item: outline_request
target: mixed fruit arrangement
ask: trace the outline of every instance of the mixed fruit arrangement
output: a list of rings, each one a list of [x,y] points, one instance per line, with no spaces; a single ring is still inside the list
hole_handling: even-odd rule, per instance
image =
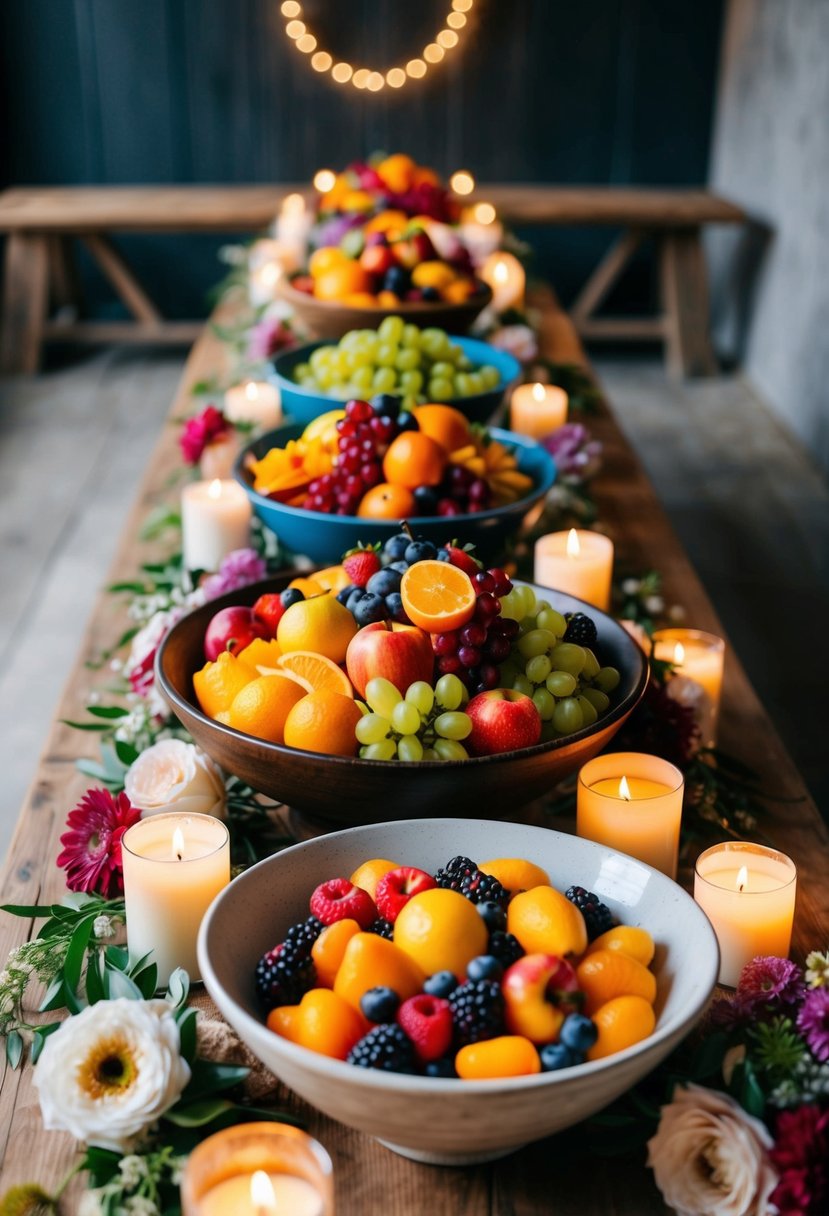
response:
[[[310,422],[299,438],[270,449],[261,459],[249,461],[248,469],[256,492],[284,504],[316,512],[395,521],[412,516],[451,516],[476,513],[523,499],[533,490],[533,479],[518,468],[514,450],[481,429],[471,426],[461,411],[442,404],[428,404],[405,410],[395,395],[383,395],[372,403],[351,399],[343,410],[329,411]]]
[[[254,984],[270,1030],[312,1051],[367,1069],[467,1080],[513,1077],[555,1071],[609,1056],[649,1037],[655,1026],[656,979],[649,968],[656,947],[644,928],[616,924],[608,907],[580,885],[559,893],[542,867],[522,858],[501,858],[479,864],[457,855],[435,873],[387,859],[366,860],[349,878],[334,877],[316,887],[310,897],[309,918],[295,925],[257,964]]]
[[[406,530],[390,538],[385,545],[354,549],[336,566],[295,578],[283,592],[262,594],[252,608],[236,605],[219,610],[208,624],[204,645],[206,663],[192,678],[202,712],[221,723],[270,742],[319,753],[386,761],[450,761],[505,752],[564,737],[594,723],[607,710],[620,678],[616,668],[601,665],[595,653],[598,637],[595,622],[584,613],[562,614],[527,585],[513,582],[502,568],[486,569],[471,549],[452,542],[439,548]]]

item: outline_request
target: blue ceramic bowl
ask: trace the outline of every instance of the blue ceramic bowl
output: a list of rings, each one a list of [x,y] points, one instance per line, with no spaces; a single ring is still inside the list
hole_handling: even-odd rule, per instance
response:
[[[489,363],[500,372],[500,383],[491,390],[463,398],[455,398],[445,402],[462,411],[470,421],[484,423],[490,421],[501,406],[508,388],[520,377],[521,367],[517,360],[508,353],[497,349],[480,340],[453,336],[451,341],[460,345],[475,368]],[[343,403],[319,392],[299,385],[293,378],[295,366],[308,361],[312,352],[321,346],[337,344],[329,341],[311,343],[284,353],[273,361],[273,372],[269,379],[280,388],[283,409],[292,419],[306,424],[327,411],[341,407]]]
[[[296,554],[304,554],[320,565],[337,564],[347,550],[361,544],[383,542],[400,530],[399,521],[375,520],[321,513],[285,505],[257,493],[252,487],[252,479],[246,467],[248,455],[260,460],[272,447],[285,445],[288,440],[298,438],[304,428],[298,424],[283,426],[264,435],[247,446],[238,457],[234,471],[236,478],[249,495],[254,510],[266,526],[276,533],[282,545]],[[485,561],[502,555],[507,537],[514,535],[529,510],[544,498],[555,481],[556,469],[551,455],[533,439],[494,427],[490,432],[494,438],[516,449],[519,470],[532,477],[534,485],[530,493],[517,502],[478,513],[447,517],[433,516],[414,517],[411,522],[417,533],[441,546],[454,535],[474,543]]]

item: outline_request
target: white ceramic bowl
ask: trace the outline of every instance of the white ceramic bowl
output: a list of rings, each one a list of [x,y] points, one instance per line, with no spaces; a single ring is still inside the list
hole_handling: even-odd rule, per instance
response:
[[[198,943],[199,963],[206,987],[225,1017],[255,1054],[296,1093],[329,1116],[377,1138],[406,1157],[435,1164],[470,1164],[500,1156],[580,1121],[611,1102],[649,1072],[687,1035],[704,1009],[717,979],[719,959],[716,937],[704,913],[679,886],[654,869],[600,845],[551,830],[501,822],[452,819],[421,819],[359,827],[313,839],[283,851],[244,872],[214,901],[203,922]],[[280,940],[290,925],[308,916],[308,899],[315,886],[330,877],[350,875],[367,858],[383,857],[433,871],[458,853],[480,860],[498,857],[525,857],[543,866],[559,890],[576,883],[597,893],[625,924],[645,927],[658,943],[654,967],[657,976],[656,1029],[648,1039],[609,1058],[538,1076],[487,1081],[436,1080],[360,1069],[298,1047],[266,1029],[258,1010],[254,988],[254,969],[258,958]]]

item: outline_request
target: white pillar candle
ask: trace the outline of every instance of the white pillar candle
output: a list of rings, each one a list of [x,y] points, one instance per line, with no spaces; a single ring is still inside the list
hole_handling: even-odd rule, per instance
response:
[[[492,309],[499,314],[511,309],[523,309],[526,278],[524,268],[518,259],[510,253],[500,251],[491,254],[484,262],[479,273],[481,279],[489,285],[493,292]]]
[[[164,987],[177,966],[184,968],[192,979],[199,980],[196,944],[201,921],[212,900],[230,882],[230,848],[228,831],[224,823],[212,816],[181,813],[156,814],[129,827],[122,839],[122,849],[128,944],[131,957],[137,959],[151,951],[158,968],[158,986]]]
[[[228,552],[248,546],[250,534],[251,506],[246,493],[235,481],[215,479],[211,482],[203,481],[191,483],[184,487],[181,500],[183,561],[186,570],[216,571]]]
[[[223,412],[229,422],[251,424],[264,431],[270,430],[280,425],[282,418],[281,395],[278,387],[268,382],[249,380],[243,383],[232,386],[225,391]]]
[[[569,399],[567,393],[559,386],[539,383],[518,385],[513,392],[510,402],[510,428],[516,432],[540,440],[566,423]]]
[[[653,654],[656,659],[671,663],[675,669],[671,679],[686,682],[674,689],[677,699],[692,706],[700,728],[703,744],[714,747],[716,739],[724,669],[725,644],[722,638],[698,630],[673,628],[656,631],[653,636]]]
[[[315,218],[306,206],[305,200],[301,194],[294,193],[286,196],[275,224],[275,234],[278,241],[289,250],[291,255],[297,259],[298,265],[303,265],[306,259],[309,236]]]
[[[534,557],[534,580],[537,584],[568,593],[587,602],[604,611],[610,608],[614,548],[612,541],[602,534],[590,531],[570,529],[570,531],[554,533],[540,537],[535,546]]]
[[[743,967],[757,956],[789,957],[796,893],[796,867],[789,857],[770,848],[749,842],[727,842],[708,849],[699,856],[695,869],[694,897],[711,922],[717,936],[721,955],[719,978],[720,984],[736,986]]]
[[[645,862],[672,878],[676,877],[679,837],[684,788],[683,774],[673,765],[658,757],[640,753],[609,753],[591,761],[579,771],[577,794],[577,835],[601,843]]]
[[[301,259],[294,246],[272,238],[263,238],[253,243],[248,252],[248,292],[250,303],[255,307],[261,307],[270,303],[276,298],[278,285],[284,276],[298,270],[301,264]]]

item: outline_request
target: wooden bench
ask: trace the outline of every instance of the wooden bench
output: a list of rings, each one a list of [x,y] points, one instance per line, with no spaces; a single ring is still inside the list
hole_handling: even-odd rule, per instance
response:
[[[307,186],[193,186],[13,188],[0,195],[0,233],[7,233],[0,369],[30,373],[38,368],[43,341],[191,342],[199,331],[195,324],[166,321],[111,240],[111,233],[251,233],[267,228],[288,192],[310,193]],[[588,280],[569,312],[582,338],[624,341],[656,339],[664,343],[667,366],[673,375],[707,375],[717,370],[709,339],[708,288],[700,234],[705,224],[737,224],[747,219],[742,209],[703,190],[480,184],[474,198],[492,202],[504,220],[517,225],[602,226],[623,231]],[[598,317],[595,313],[640,246],[650,238],[659,244],[661,312],[651,317]],[[76,319],[80,303],[72,256],[72,240],[82,241],[134,318],[132,322],[100,323]],[[53,305],[59,313],[50,320]]]

